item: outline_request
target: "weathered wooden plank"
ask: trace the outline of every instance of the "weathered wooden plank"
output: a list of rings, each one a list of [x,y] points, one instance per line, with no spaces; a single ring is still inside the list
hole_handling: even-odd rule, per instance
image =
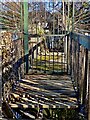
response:
[[[29,94],[30,92],[30,96],[32,94],[36,96],[39,95],[41,98],[43,96],[49,98],[49,99],[52,98],[50,99],[55,98],[59,98],[57,99],[61,98],[61,100],[64,96],[65,97],[68,99],[68,96],[70,100],[71,98],[73,99],[75,98],[73,98],[75,95],[73,97],[69,97],[70,94],[69,92],[69,95],[64,95],[66,94],[63,95],[62,91],[61,94],[59,90],[59,94],[55,94],[55,91],[54,94],[53,93],[52,95],[50,90],[50,95],[47,91],[46,93],[42,91],[39,92],[39,91],[34,90],[26,89],[22,87],[20,89],[20,87],[16,89],[14,90],[16,90],[21,93],[21,92],[24,93],[24,91],[26,95],[26,93]],[[57,91],[58,91],[58,90],[57,89]],[[62,98],[62,96],[63,96],[63,97]]]
[[[50,107],[50,108],[57,108],[58,107],[59,108],[67,107],[70,108],[70,107],[74,107],[75,108],[79,106],[76,103],[73,103],[73,102],[68,102],[66,101],[66,102],[60,101],[61,100],[57,101],[53,99],[53,101],[50,102],[50,101],[47,100],[47,101],[44,101],[43,99],[42,100],[41,99],[37,101],[37,100],[35,101],[35,99],[31,99],[31,97],[30,98],[23,98],[21,97],[20,101],[19,101],[19,103],[21,103],[22,106],[21,107],[23,106],[24,109],[26,106],[28,108],[31,107],[31,106],[29,106],[29,105],[32,105],[32,108],[36,106],[38,107],[39,106],[40,108],[49,108]],[[15,105],[13,106],[13,104],[11,104],[12,107],[15,107],[17,103],[18,104],[18,102],[16,100],[15,103],[14,103]],[[20,107],[20,105],[18,107]],[[23,101],[22,100],[23,100]],[[28,105],[28,106],[27,106]]]
[[[27,117],[29,117],[29,119],[36,119],[34,118],[36,117],[31,114],[22,110],[19,111]]]
[[[25,77],[26,81],[27,79],[30,80],[28,79],[32,80],[36,79],[34,80],[44,80],[42,79],[47,80],[70,80],[71,83],[71,79],[69,75],[46,75],[48,74],[41,75],[43,74],[35,75],[30,75],[29,74],[25,75]]]
[[[22,80],[20,82],[24,84],[26,84],[30,86],[37,87],[41,89],[52,90],[63,90],[68,92],[69,90],[69,93],[74,91],[73,88],[72,83],[70,83],[67,81],[61,80],[63,81],[49,80],[33,80],[33,81],[31,80],[32,83],[29,82],[29,83]],[[37,82],[37,84],[35,83],[34,85],[34,81]],[[66,84],[68,87],[65,87]],[[65,85],[62,84],[66,83],[65,84]],[[54,85],[54,83],[55,83],[55,84]]]
[[[47,37],[47,36],[51,37],[49,36],[56,37],[54,36],[64,37],[69,34],[45,34],[47,35],[43,35]]]
[[[57,97],[56,98],[52,98],[52,96],[44,96],[44,95],[43,96],[39,94],[36,93],[36,92],[32,92],[31,90],[30,92],[25,92],[23,91],[25,93],[25,96],[22,97],[20,97],[20,99],[22,101],[22,100],[24,101],[25,100],[26,102],[29,102],[33,104],[37,103],[37,99],[39,103],[43,103],[43,104],[49,104],[49,106],[53,106],[53,104],[57,104],[56,106],[60,107],[59,106],[62,106],[63,105],[64,108],[65,104],[63,104],[64,103],[67,102],[67,104],[70,104],[71,102],[72,106],[76,106],[77,107],[77,102],[75,101],[75,98],[74,98],[74,101],[72,101],[72,102],[69,99],[71,99],[71,98],[69,98],[67,99],[67,97],[65,98],[65,96],[62,97],[62,99],[58,97],[58,98]],[[19,92],[20,92],[21,95],[21,92],[19,91],[16,93],[19,94]],[[66,105],[67,107],[68,105]],[[31,97],[31,96],[33,96]],[[50,97],[48,98],[48,97]],[[17,101],[17,100],[15,102]],[[73,98],[72,98],[73,99]],[[36,101],[36,102],[35,101]],[[70,102],[70,103],[69,103]]]
[[[46,75],[27,75],[28,79],[23,79],[19,81],[17,85],[14,89],[14,93],[12,93],[13,96],[15,100],[12,99],[12,100],[11,104],[13,101],[15,105],[12,104],[11,106],[13,107],[28,108],[34,108],[40,106],[42,108],[62,108],[66,107],[70,108],[70,107],[74,108],[78,106],[77,103],[76,95],[73,88],[71,80],[69,76],[62,76]]]
[[[75,91],[74,90],[72,91],[69,89],[64,89],[64,87],[60,89],[61,88],[55,88],[55,87],[51,89],[50,87],[42,86],[42,87],[38,85],[39,86],[24,85],[26,84],[20,83],[20,86],[23,87],[27,89],[27,88],[34,91],[35,90],[39,91],[37,92],[42,92],[40,91],[44,92],[49,93],[53,95],[54,94],[58,95],[60,93],[68,95],[73,95],[71,94]],[[52,86],[51,85],[51,87],[52,87]],[[56,92],[55,93],[55,91],[56,91]]]

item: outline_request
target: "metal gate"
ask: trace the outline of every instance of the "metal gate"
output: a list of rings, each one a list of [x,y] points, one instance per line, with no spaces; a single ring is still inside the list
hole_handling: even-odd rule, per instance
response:
[[[31,17],[30,18],[30,24],[31,28],[29,30],[32,34],[30,37],[29,42],[29,46],[30,52],[29,50],[30,56],[29,55],[30,66],[30,72],[31,74],[33,70],[34,74],[35,72],[52,74],[53,73],[63,73],[67,72],[67,41],[65,23],[65,16],[61,16],[63,15],[59,13],[58,10],[62,10],[62,2],[31,2],[29,6],[30,6],[30,11],[29,13]]]
[[[29,57],[30,63],[30,73],[34,72],[35,74],[35,72],[38,73],[47,73],[49,74],[56,73],[54,74],[59,73],[66,73],[67,71],[67,55],[66,51],[67,53],[66,47],[67,49],[66,41],[67,41],[65,36],[59,35],[56,36],[52,35],[47,36],[46,34],[45,39],[41,38],[43,37],[31,38],[30,41],[30,53],[31,53]]]

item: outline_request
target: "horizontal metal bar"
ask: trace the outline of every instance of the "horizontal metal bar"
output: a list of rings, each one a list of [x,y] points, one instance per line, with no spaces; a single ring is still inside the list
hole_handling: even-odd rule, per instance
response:
[[[8,27],[4,26],[6,27],[0,27],[0,30],[3,30],[1,29],[6,30],[16,30],[16,28],[14,27],[10,27],[6,26]]]
[[[58,36],[62,36],[60,37],[65,36],[69,34],[48,34],[43,36],[53,36],[51,37]]]
[[[83,34],[73,33],[71,31],[70,36],[70,38],[78,42],[84,47],[88,49],[90,52],[90,36],[82,35]]]
[[[22,34],[27,35],[30,37],[41,37],[41,35],[37,34],[28,34],[24,32],[24,33]]]
[[[76,28],[74,29],[78,30],[82,32],[85,32],[90,33],[90,31],[89,30],[81,29],[82,28],[78,29],[80,28]]]
[[[15,38],[17,39],[12,39],[12,41],[15,41],[23,39],[21,38]]]
[[[36,34],[30,34],[24,33],[24,34],[29,36],[32,37],[36,37],[47,36],[45,37],[49,36],[53,36],[51,37],[56,36],[62,36],[60,37],[65,36],[69,35],[69,33],[65,34],[46,34],[42,35]]]

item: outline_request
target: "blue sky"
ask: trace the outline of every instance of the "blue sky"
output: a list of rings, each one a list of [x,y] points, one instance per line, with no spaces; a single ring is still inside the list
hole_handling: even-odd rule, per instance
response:
[[[51,0],[49,5],[49,2],[45,2],[46,10],[50,12],[54,11],[53,10],[53,2]],[[55,2],[54,5],[55,7],[57,5],[57,8],[60,8],[62,3],[61,2]],[[30,11],[32,11],[32,7],[31,9],[29,8]],[[56,4],[58,3],[58,5]],[[38,5],[37,6],[38,8]]]

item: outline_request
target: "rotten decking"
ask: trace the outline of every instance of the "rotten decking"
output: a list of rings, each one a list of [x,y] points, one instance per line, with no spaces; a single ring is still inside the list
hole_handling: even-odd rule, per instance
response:
[[[77,103],[76,94],[73,88],[73,85],[70,77],[66,75],[62,76],[58,75],[26,75],[25,78],[17,82],[17,84],[14,88],[13,92],[10,95],[10,99],[11,99],[9,103],[12,108],[33,108],[37,107],[46,108],[63,108],[67,107],[70,108],[74,108],[78,107]]]

